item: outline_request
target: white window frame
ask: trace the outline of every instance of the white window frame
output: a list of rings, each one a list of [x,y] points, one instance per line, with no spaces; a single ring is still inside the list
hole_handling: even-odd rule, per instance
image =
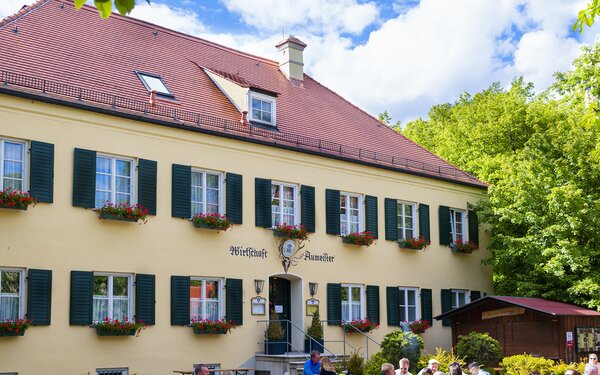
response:
[[[276,97],[251,91],[249,91],[248,96],[248,104],[249,120],[255,122],[272,126],[276,126]],[[271,115],[271,122],[268,122],[253,116],[252,100],[255,99],[265,102],[270,102],[272,110]]]
[[[163,80],[161,76],[154,74],[147,73],[138,71],[135,71],[136,74],[148,92],[153,92],[151,91],[156,90],[157,94],[157,95],[169,97],[174,97],[174,96],[170,91]],[[155,89],[152,89],[149,83],[146,81],[145,77],[153,78],[159,80],[166,91],[162,90]]]
[[[19,272],[20,276],[19,277],[19,304],[18,319],[24,319],[25,303],[25,270],[18,268],[8,268],[2,267],[0,269],[0,273],[5,272]],[[2,278],[0,274],[0,289],[1,291],[1,286]]]
[[[112,172],[110,176],[111,180],[111,185],[113,188],[110,192],[110,198],[109,203],[115,204],[116,194],[116,160],[131,162],[131,171],[130,186],[131,196],[130,205],[135,205],[137,202],[136,185],[137,187],[137,171],[138,167],[137,163],[137,159],[115,155],[101,153],[97,153],[96,158],[103,157],[111,160],[111,168]],[[96,199],[96,193],[99,189],[95,185],[94,196],[94,202]],[[96,165],[95,178],[98,174],[98,168]],[[106,192],[105,189],[101,191]],[[102,203],[104,206],[105,202]]]
[[[408,319],[409,313],[408,315],[409,309],[414,306],[408,305],[408,291],[413,291],[415,294],[415,306],[414,304],[415,312],[415,321],[421,319],[420,303],[420,292],[419,288],[413,287],[399,287],[399,291],[404,291],[404,301],[400,301],[399,308],[404,310],[404,315],[407,319],[405,320],[409,322]]]
[[[224,278],[212,277],[196,276],[198,277],[191,277],[190,280],[193,281],[202,281],[201,292],[205,287],[206,281],[217,281],[219,286],[218,303],[219,316],[218,319],[224,319],[224,294],[225,290],[224,285]],[[205,320],[206,316],[206,303],[204,303],[201,315]],[[190,323],[192,319],[191,312],[191,308],[190,311]],[[193,298],[190,295],[190,304]],[[203,298],[199,298],[198,301],[201,302]]]
[[[350,315],[352,315],[352,309],[351,307],[353,302],[352,297],[351,288],[359,288],[360,300],[360,316],[358,317],[350,316],[348,320],[344,320],[342,315],[342,320],[347,322],[361,319],[365,319],[366,315],[365,313],[366,309],[365,302],[365,289],[364,285],[360,284],[342,284],[341,287],[349,289],[347,294],[349,299],[350,300],[346,303],[350,304],[350,308],[348,310]],[[342,301],[342,305],[345,303]],[[343,307],[342,312],[343,314]]]
[[[218,204],[219,206],[218,213],[223,215],[225,211],[223,201],[224,203],[224,176],[223,172],[213,171],[204,169],[192,168],[192,173],[202,173],[203,193],[203,212],[206,213],[207,205],[207,195],[206,174],[217,175],[219,179],[218,183],[219,193],[219,200]],[[192,201],[192,196],[190,196],[190,202],[191,204],[195,201]],[[192,210],[192,216],[194,216],[194,212]]]
[[[417,219],[417,203],[412,202],[397,200],[396,211],[397,218],[397,222],[398,240],[407,240],[406,235],[405,220],[405,215],[404,206],[411,206],[412,210],[413,238],[419,238],[419,231]],[[401,211],[401,215],[398,215],[398,210],[400,206],[403,206]]]
[[[363,226],[363,214],[364,210],[363,205],[363,196],[360,194],[345,192],[340,192],[340,197],[344,197],[346,207],[345,208],[347,212],[346,217],[347,215],[347,228],[350,228],[350,216],[348,212],[350,209],[350,198],[354,197],[358,198],[358,233],[364,231]],[[340,205],[340,235],[343,236],[350,234],[350,232],[344,234],[342,230],[342,224],[343,220],[341,214],[341,203]]]
[[[21,180],[22,189],[19,191],[26,192],[30,190],[28,184],[29,180],[28,176],[29,172],[29,160],[28,156],[30,147],[29,142],[24,141],[20,140],[3,137],[0,140],[0,191],[5,190],[4,183],[4,152],[5,142],[16,143],[20,143],[23,147],[22,162],[22,182]]]
[[[270,202],[271,210],[271,220],[272,220],[273,210],[273,206],[272,202],[273,198],[272,193],[272,186],[274,185],[279,186],[280,190],[279,205],[279,215],[280,223],[282,226],[284,222],[283,217],[283,187],[292,187],[294,190],[293,194],[294,200],[294,223],[285,223],[288,225],[299,225],[299,194],[298,192],[300,187],[296,184],[285,183],[283,182],[272,181],[271,186],[271,198]],[[276,223],[272,221],[272,227],[276,227]]]
[[[92,277],[101,276],[108,276],[108,287],[107,285],[108,293],[108,319],[114,319],[113,308],[113,303],[114,299],[113,295],[113,277],[128,277],[128,314],[127,319],[129,322],[133,322],[133,316],[134,318],[133,309],[134,305],[133,286],[133,274],[121,273],[99,272],[94,272]],[[93,314],[93,297],[92,295],[92,316]],[[94,321],[95,323],[99,321]]]
[[[464,294],[465,298],[465,305],[467,304],[470,302],[469,297],[469,292],[468,290],[456,289],[451,289],[452,301],[452,309],[455,309],[460,307],[464,305],[459,305],[459,295]]]
[[[456,213],[461,215],[462,229],[461,234],[462,238],[460,239],[464,242],[468,241],[467,234],[467,219],[466,210],[450,208],[450,225],[452,240],[453,242],[457,241],[456,222],[455,217]]]

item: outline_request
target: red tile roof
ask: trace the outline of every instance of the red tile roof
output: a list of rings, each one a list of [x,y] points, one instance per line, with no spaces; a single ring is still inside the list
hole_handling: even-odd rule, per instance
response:
[[[101,20],[94,8],[85,6],[78,12],[69,0],[41,0],[0,22],[0,68],[3,80],[11,84],[0,87],[0,91],[9,94],[24,90],[42,100],[56,100],[74,103],[83,90],[94,90],[93,98],[120,97],[129,105],[108,107],[106,100],[96,101],[90,97],[80,106],[97,107],[108,113],[122,112],[130,115],[135,112],[151,121],[174,122],[174,126],[204,131],[205,117],[214,126],[228,122],[239,127],[240,114],[228,99],[201,69],[206,67],[218,74],[238,83],[277,93],[277,131],[238,129],[240,138],[329,156],[483,188],[487,185],[439,158],[401,135],[305,74],[302,86],[293,84],[279,71],[278,63],[138,20],[113,14],[108,20]],[[159,75],[176,100],[160,100],[161,109],[152,116],[141,111],[148,99],[148,92],[136,75],[135,70]],[[57,86],[69,88],[61,91],[44,90],[44,95],[35,94],[42,79]],[[196,114],[181,117],[175,111]],[[19,84],[6,77],[18,77]],[[210,129],[218,133],[223,130]]]

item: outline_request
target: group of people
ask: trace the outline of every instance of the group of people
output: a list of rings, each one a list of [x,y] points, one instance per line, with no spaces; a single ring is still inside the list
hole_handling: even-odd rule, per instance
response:
[[[588,363],[585,365],[584,370],[584,375],[599,375],[600,367],[598,363],[598,358],[597,354],[593,353],[591,353],[590,355],[589,353]],[[579,371],[571,369],[570,369],[565,372],[565,375],[582,375]]]

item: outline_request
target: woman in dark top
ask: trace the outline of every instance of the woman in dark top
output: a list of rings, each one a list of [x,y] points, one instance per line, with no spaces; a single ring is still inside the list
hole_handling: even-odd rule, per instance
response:
[[[320,375],[337,375],[336,371],[328,357],[323,356],[322,358],[321,356],[321,366]]]

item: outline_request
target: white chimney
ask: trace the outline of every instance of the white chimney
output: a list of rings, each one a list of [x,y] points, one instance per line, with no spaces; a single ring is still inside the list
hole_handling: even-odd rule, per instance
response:
[[[289,34],[288,38],[280,42],[276,45],[280,53],[279,68],[288,79],[293,80],[303,81],[303,50],[307,45],[297,38]]]

